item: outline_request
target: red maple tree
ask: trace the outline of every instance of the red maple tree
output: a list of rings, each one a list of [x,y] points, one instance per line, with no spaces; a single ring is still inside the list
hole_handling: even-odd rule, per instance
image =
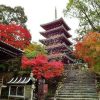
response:
[[[24,56],[22,59],[22,67],[23,69],[30,68],[31,68],[34,75],[37,79],[46,78],[44,79],[49,79],[54,77],[59,76],[61,75],[64,69],[63,63],[59,61],[54,61],[48,62],[48,60],[46,56],[42,55],[38,55],[36,58],[28,59],[28,58]]]
[[[28,30],[25,28],[19,25],[13,24],[5,25],[7,24],[0,24],[0,40],[1,40],[15,47],[20,49],[24,49],[30,42],[31,38],[31,36]]]

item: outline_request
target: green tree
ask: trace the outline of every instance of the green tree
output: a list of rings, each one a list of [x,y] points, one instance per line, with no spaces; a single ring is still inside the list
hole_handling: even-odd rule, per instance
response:
[[[29,58],[32,58],[38,56],[36,55],[44,54],[42,55],[46,54],[47,54],[47,53],[44,46],[41,45],[35,42],[32,43],[28,46],[26,46],[28,47],[24,49],[25,53],[25,56]]]
[[[100,32],[100,0],[69,0],[68,4],[67,5],[65,10],[64,11],[65,16],[71,16],[79,19],[79,29],[77,29],[77,33],[82,36],[86,33],[87,33],[92,30],[92,31],[96,31]]]
[[[0,23],[7,24],[13,23],[22,25],[26,25],[25,24],[27,20],[27,18],[24,12],[24,9],[23,8],[19,6],[12,8],[8,6],[2,5],[0,5]]]
[[[31,44],[24,49],[24,56],[22,57],[26,57],[30,59],[37,57],[39,55],[46,55],[47,53],[44,46],[35,42],[31,42],[33,43],[29,43]],[[19,73],[21,75],[25,75],[26,73],[26,75],[30,74],[31,68],[26,68],[26,71],[25,69],[23,70],[19,70],[18,74]],[[23,59],[22,58],[22,60],[23,60]]]
[[[0,32],[1,32],[1,35],[4,35],[5,36],[9,35],[9,34],[5,35],[5,33],[7,33],[7,32],[12,34],[14,34],[8,37],[5,37],[5,39],[10,40],[8,38],[12,38],[12,36],[15,36],[15,37],[17,40],[20,40],[20,37],[18,35],[20,35],[22,37],[21,35],[25,36],[23,34],[24,31],[25,33],[27,33],[28,31],[27,29],[23,30],[24,28],[26,28],[26,25],[25,24],[27,22],[27,16],[25,15],[24,9],[21,6],[18,6],[13,8],[9,6],[6,6],[6,5],[0,5],[0,24],[1,26],[0,26],[1,31]],[[5,72],[5,75],[7,71],[9,72],[9,71],[12,71],[13,74],[15,74],[15,71],[18,73],[18,71],[20,70],[20,65],[21,65],[21,58],[20,57],[18,58],[6,60],[6,61],[0,62],[0,69],[2,73],[4,71]],[[24,34],[27,35],[25,38],[25,39],[23,38],[23,41],[29,36],[27,34]],[[18,43],[15,43],[16,41],[14,42],[15,44],[18,45]],[[18,26],[14,28],[14,27],[12,27],[12,26]],[[20,35],[20,34],[17,33],[23,33]],[[20,32],[20,31],[23,31],[23,32]],[[13,25],[14,23],[15,25]],[[11,26],[10,28],[9,26]],[[18,30],[20,30],[19,32]],[[2,33],[1,31],[3,31]],[[12,40],[11,42],[13,42]],[[21,42],[19,44],[21,44]],[[19,27],[17,28],[17,27]],[[15,32],[15,31],[17,31]],[[16,33],[16,32],[18,32]],[[8,71],[8,70],[10,70]],[[7,25],[6,25],[7,24]],[[21,28],[22,27],[22,28]],[[27,30],[27,31],[26,30]],[[9,31],[9,32],[8,31]],[[8,42],[7,42],[8,43]],[[9,43],[10,44],[10,43]],[[12,44],[11,44],[12,45]],[[20,46],[21,47],[21,46]],[[13,70],[13,71],[12,70]]]

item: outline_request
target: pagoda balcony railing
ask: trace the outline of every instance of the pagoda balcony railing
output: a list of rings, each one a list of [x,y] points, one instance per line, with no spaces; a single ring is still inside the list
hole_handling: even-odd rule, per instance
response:
[[[40,40],[40,42],[41,42],[46,45],[50,45],[60,42],[59,39],[61,36],[62,35],[58,35],[58,34],[54,36],[52,36],[49,38]]]
[[[48,45],[59,42],[61,39],[61,38],[65,38],[65,40],[69,42],[71,44],[73,43],[71,42],[70,42],[64,34],[60,34],[62,35],[56,35],[49,38],[40,40],[40,42],[41,42],[46,45]]]
[[[48,40],[52,39],[50,40],[58,38],[63,36],[64,37],[68,40],[68,39],[65,35],[64,33],[61,34],[53,35],[49,38],[46,39]]]
[[[50,38],[50,37],[55,35],[64,33],[68,38],[72,36],[68,33],[68,32],[62,24],[61,26],[54,28],[43,32],[39,32],[45,37]]]
[[[69,56],[65,54],[67,53],[59,53],[55,54],[52,54],[48,55],[49,60],[51,58],[58,58],[65,57],[69,59],[69,60],[74,62],[74,60]]]
[[[53,40],[62,36],[62,34],[56,34],[58,35],[53,35],[49,38],[47,38],[47,40],[51,40],[49,39]]]
[[[64,43],[56,43],[53,45],[47,46],[46,49],[56,49],[54,48],[64,47],[70,51],[72,51],[71,48]]]
[[[48,41],[56,39],[62,36],[62,34],[59,35],[58,33],[57,35],[51,36],[52,37],[45,39],[41,39],[44,41]],[[63,33],[63,35],[64,35],[64,34]]]

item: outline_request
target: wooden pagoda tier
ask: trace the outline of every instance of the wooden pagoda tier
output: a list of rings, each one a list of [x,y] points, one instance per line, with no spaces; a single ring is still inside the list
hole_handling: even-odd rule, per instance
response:
[[[53,52],[60,52],[64,51],[65,52],[66,51],[70,53],[72,52],[71,48],[70,48],[64,43],[56,43],[58,44],[54,44],[46,47],[46,51],[47,49],[50,53],[50,51]]]
[[[44,24],[41,25],[41,27],[47,31],[48,30],[53,29],[62,25],[63,25],[66,30],[70,30],[70,28],[65,22],[63,19],[64,18],[59,18],[61,19],[58,19],[54,21]]]
[[[44,32],[40,32],[40,34],[44,36],[46,39],[43,39],[39,41],[46,46],[46,51],[47,49],[49,56],[48,54],[48,58],[51,60],[53,59],[62,60],[64,63],[73,62],[75,61],[70,57],[70,55],[72,52],[71,48],[70,47],[72,44],[68,38],[72,37],[71,36],[68,32],[68,30],[70,30],[69,26],[67,25],[63,19],[64,18],[61,18],[59,19],[46,24],[41,25],[42,28],[46,30]]]
[[[21,50],[17,49],[14,47],[2,41],[0,41],[0,61],[5,60],[6,60],[18,57],[19,55],[21,57],[23,53]]]
[[[50,59],[56,59],[57,60],[58,59],[65,63],[65,64],[70,62],[74,62],[74,60],[70,57],[71,56],[64,53],[58,53],[56,54],[51,54],[47,57]]]
[[[46,39],[39,40],[41,43],[47,46],[58,43],[63,43],[63,42],[67,45],[69,46],[72,45],[72,41],[71,43],[64,34],[60,34],[62,35],[56,35]]]
[[[39,33],[44,36],[46,38],[48,38],[52,36],[57,35],[64,34],[67,38],[71,37],[71,36],[63,25],[60,26],[55,28],[42,32]]]

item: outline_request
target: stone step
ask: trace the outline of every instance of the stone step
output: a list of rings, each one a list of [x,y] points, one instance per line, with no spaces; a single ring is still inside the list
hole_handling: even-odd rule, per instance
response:
[[[70,82],[72,83],[67,82],[65,83],[64,84],[64,85],[68,84],[69,85],[75,85],[73,86],[78,85],[89,85],[87,86],[92,85],[94,84],[95,86],[95,83],[85,82]]]
[[[75,71],[74,69],[73,71],[64,71],[64,74],[62,75],[67,74],[67,75],[72,75],[75,74],[76,76],[79,76],[79,77],[83,75],[83,76],[87,76],[87,77],[95,77],[96,76],[90,73],[87,72],[79,72],[79,71]],[[69,73],[72,73],[72,74]],[[79,75],[81,75],[79,76]],[[87,76],[88,75],[88,76]]]
[[[92,92],[88,93],[58,93],[58,95],[97,95],[97,93],[95,92]]]
[[[95,76],[89,76],[91,75],[85,76],[87,75],[83,76],[85,75],[79,75],[71,76],[66,73],[65,72],[66,76],[67,77],[62,76],[65,78],[68,77],[69,78],[73,78],[73,77],[77,78],[90,79],[95,79]]]
[[[65,88],[67,89],[60,88],[63,90],[81,90],[79,91],[83,90],[87,90],[96,91],[96,89],[94,88]]]
[[[88,86],[90,87],[86,86],[75,86],[77,87],[73,86],[62,86],[61,89],[63,88],[64,89],[96,89],[96,87]]]
[[[63,92],[72,93],[85,93],[83,92],[87,93],[91,93],[92,90],[65,90],[67,91],[63,90],[60,92],[58,93],[65,93]],[[96,92],[95,90],[94,92]]]
[[[65,89],[72,88],[92,88],[96,89],[96,87],[90,86],[75,86],[77,87],[73,86],[64,86],[61,88],[67,88]]]
[[[65,98],[97,98],[96,94],[95,96],[93,95],[59,95],[55,97],[60,98],[62,97]]]
[[[98,100],[100,99],[93,97],[95,98],[58,98],[55,100]]]
[[[85,81],[87,82],[83,81],[65,81],[64,81],[66,85],[66,83],[70,84],[71,83],[74,84],[79,84],[77,85],[86,84],[84,85],[88,84],[87,85],[91,84],[89,85],[94,84],[96,83],[94,82],[89,82]],[[70,82],[70,83],[69,83],[69,82]]]
[[[73,81],[81,81],[79,80],[88,81],[94,81],[96,79],[92,79],[88,78],[90,79],[82,78],[72,78],[68,79],[68,78],[64,80]]]
[[[83,91],[83,90],[90,91],[96,91],[96,88],[64,88],[66,89],[60,88],[63,92],[64,90],[67,91],[74,91],[78,90]]]
[[[81,78],[77,77],[71,77],[69,78],[63,78],[66,80],[86,80],[95,81],[95,79],[91,78],[88,79],[88,78],[79,77]]]
[[[59,85],[62,87],[58,88],[58,93],[56,95],[57,99],[55,100],[98,100],[97,94],[96,90],[95,77],[94,73],[92,73],[88,71],[84,71],[80,70],[80,72],[78,68],[78,70],[74,69],[75,70],[66,70],[64,71],[62,83]]]
[[[77,85],[76,87],[78,88],[82,88],[80,87],[85,88],[95,88],[95,85],[90,86],[92,85]],[[63,88],[68,88],[69,86],[69,88],[73,87],[74,89],[75,85],[74,86],[72,85],[66,85],[68,86],[63,86]]]
[[[64,74],[68,74],[66,75],[70,78],[71,77],[82,78],[80,77],[88,79],[90,78],[91,79],[95,79],[95,76],[94,76],[87,74],[89,75],[79,74],[75,73],[77,74],[71,76],[70,74],[66,73]]]
[[[75,76],[77,77],[69,77],[66,79],[71,79],[69,78],[75,79],[73,78],[78,79],[82,79],[80,80],[85,79],[90,80],[94,80],[96,78],[89,77],[91,78],[79,77]],[[66,78],[66,77],[65,76],[65,78]]]
[[[65,80],[72,81],[81,81],[79,80],[84,81],[94,81],[94,79],[84,79],[80,78],[82,79],[76,78],[78,79],[67,79]]]
[[[62,89],[67,90],[96,90],[96,88],[94,87],[87,87],[89,88],[81,87],[63,87],[60,89],[64,90]]]
[[[76,73],[80,74],[81,76],[83,73],[85,77],[85,75],[94,76],[94,74],[90,72],[86,71],[74,70],[64,70],[65,73],[66,71],[69,75],[71,71],[73,74],[73,72]]]
[[[92,84],[88,85],[90,84],[73,84],[75,83],[67,84],[68,83],[61,85],[65,88],[66,87],[86,87],[84,86],[89,87],[87,86],[92,87],[96,87],[96,85]]]
[[[61,91],[67,91],[65,90],[70,91],[86,91],[84,90],[89,91],[96,91],[96,89],[88,88],[78,88],[80,89],[76,88],[69,88],[67,89],[61,88]]]

